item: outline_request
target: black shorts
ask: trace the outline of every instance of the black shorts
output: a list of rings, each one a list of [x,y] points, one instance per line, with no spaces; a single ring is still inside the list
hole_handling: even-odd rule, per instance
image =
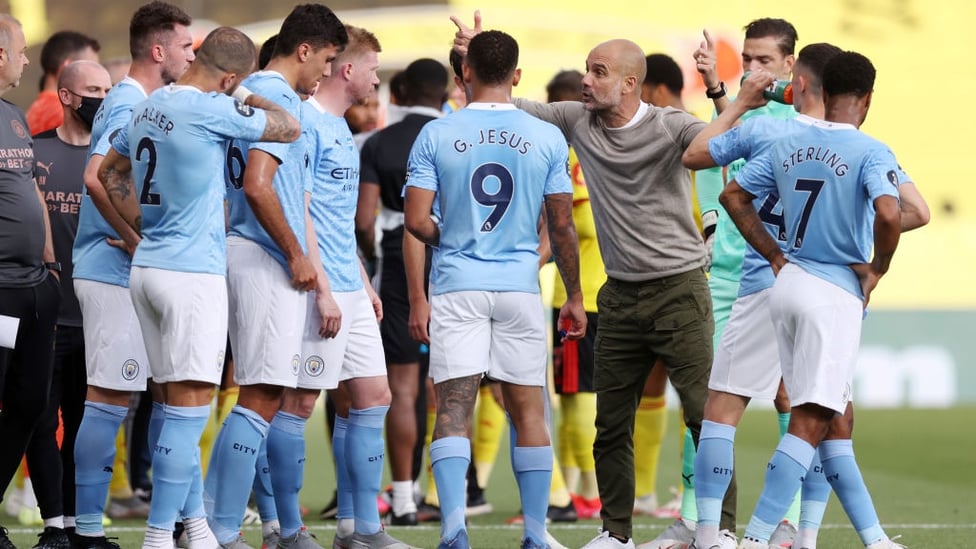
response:
[[[392,231],[384,231],[382,241],[382,255],[379,296],[383,304],[383,319],[379,327],[384,348],[386,364],[407,364],[420,362],[422,358],[426,360],[428,352],[427,347],[410,336],[408,325],[410,309],[402,250],[403,228]],[[428,266],[430,253],[428,248]],[[427,282],[425,273],[425,288]]]
[[[559,309],[552,309],[553,342],[554,389],[557,394],[573,394],[582,392],[589,393],[594,392],[593,378],[594,368],[594,351],[598,317],[597,313],[587,312],[587,330],[585,336],[580,340],[560,342],[560,337],[558,323]]]

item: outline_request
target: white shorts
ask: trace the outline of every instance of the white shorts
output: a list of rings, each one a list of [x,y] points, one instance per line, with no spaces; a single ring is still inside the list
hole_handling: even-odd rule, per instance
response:
[[[228,268],[227,281],[229,308],[228,328],[234,356],[235,380],[239,385],[265,384],[296,388],[301,362],[301,342],[305,322],[306,294],[292,287],[289,273],[270,255],[255,242],[231,235],[227,240],[227,258]]]
[[[769,309],[770,288],[759,292],[737,298],[732,305],[730,314],[715,354],[709,382],[709,389],[746,397],[771,400],[775,398],[782,375],[775,331]]]
[[[182,272],[162,269],[133,266],[130,275],[130,291],[148,352],[154,357],[153,378],[155,382],[197,381],[220,384],[222,375],[227,337],[228,310],[226,281],[224,276],[212,274]]]
[[[299,373],[298,387],[305,389],[335,389],[340,382],[348,379],[386,376],[386,366],[378,322],[365,289],[351,292],[333,292],[333,297],[342,312],[340,332],[334,338],[324,339],[317,334],[322,321],[315,306],[315,292],[308,293],[306,323],[302,346],[303,365]]]
[[[430,376],[435,383],[478,374],[486,374],[491,379],[526,386],[545,386],[548,350],[543,303],[539,294],[518,292],[460,291],[431,296],[430,351]]]
[[[151,376],[146,347],[130,294],[129,288],[85,279],[73,279],[73,285],[82,311],[87,377],[87,385],[118,391],[146,391],[147,379]]]
[[[851,396],[851,388],[861,333],[863,305],[861,300],[839,287],[809,273],[794,264],[787,264],[778,275],[770,296],[770,310],[776,332],[784,381],[792,406],[813,403],[843,413]]]

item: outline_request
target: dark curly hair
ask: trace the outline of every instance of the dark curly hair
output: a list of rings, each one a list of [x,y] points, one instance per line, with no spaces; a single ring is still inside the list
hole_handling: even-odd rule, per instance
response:
[[[514,38],[502,31],[492,30],[479,33],[470,41],[466,58],[467,65],[472,69],[478,80],[487,85],[501,84],[511,77],[518,64],[519,47]]]
[[[863,97],[872,91],[876,75],[876,69],[868,58],[856,52],[848,51],[837,54],[826,64],[823,74],[823,88],[825,93],[832,96],[852,94],[858,97]]]

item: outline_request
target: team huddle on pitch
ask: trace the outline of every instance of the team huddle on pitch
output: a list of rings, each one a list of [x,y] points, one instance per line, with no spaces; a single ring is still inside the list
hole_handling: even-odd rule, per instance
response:
[[[876,70],[866,56],[815,42],[794,53],[798,32],[788,21],[763,18],[746,25],[741,90],[733,101],[718,76],[716,50],[708,32],[692,57],[717,114],[710,122],[641,97],[651,59],[630,39],[609,40],[591,49],[574,99],[541,103],[511,96],[521,76],[518,42],[501,30],[483,30],[479,12],[471,28],[457,17],[450,64],[467,106],[448,115],[424,106],[425,118],[393,124],[370,139],[397,134],[402,179],[392,196],[382,196],[384,247],[402,261],[406,284],[391,299],[407,300],[411,343],[427,345],[437,408],[429,454],[440,510],[439,549],[469,549],[465,483],[472,460],[471,421],[484,378],[494,382],[512,428],[511,457],[524,517],[522,549],[563,547],[546,529],[554,454],[547,417],[549,337],[539,280],[539,266],[552,256],[563,294],[551,314],[556,346],[561,346],[559,379],[571,374],[577,387],[556,392],[595,392],[591,465],[603,527],[585,549],[634,548],[634,420],[652,368],[665,374],[681,399],[694,497],[675,523],[642,549],[816,548],[818,530],[832,490],[867,549],[900,548],[883,530],[853,454],[851,387],[866,304],[895,254],[900,233],[928,223],[928,207],[888,146],[860,131],[871,104]],[[143,548],[245,549],[242,521],[253,490],[262,509],[264,547],[322,549],[303,521],[299,501],[305,470],[305,426],[323,389],[336,405],[332,438],[338,506],[333,549],[411,547],[387,533],[375,499],[381,488],[393,379],[384,345],[384,303],[363,263],[360,186],[371,141],[361,151],[343,115],[377,91],[380,43],[370,31],[342,21],[321,3],[295,6],[260,62],[251,38],[231,26],[214,29],[194,50],[185,11],[157,0],[140,7],[132,17],[130,73],[106,94],[92,120],[73,258],[73,285],[82,313],[88,393],[75,447],[73,532],[51,531],[45,547],[118,548],[101,525],[119,430],[132,394],[156,384],[149,434],[153,490]],[[733,446],[737,423],[753,398],[776,402],[783,434],[768,464],[763,492],[744,532],[737,534]],[[239,398],[219,429],[207,467],[198,447],[226,361],[228,336]],[[793,105],[770,102],[762,93],[784,79],[792,82]],[[446,82],[448,74],[439,63],[423,59],[410,67]],[[104,77],[78,60],[64,69],[79,79]],[[19,23],[7,16],[0,40],[24,40]],[[47,248],[37,242],[25,257],[50,270]],[[396,492],[393,514],[417,512]],[[581,250],[598,250],[598,275]],[[8,104],[0,115],[18,121],[24,116]],[[4,354],[4,369],[19,364]]]

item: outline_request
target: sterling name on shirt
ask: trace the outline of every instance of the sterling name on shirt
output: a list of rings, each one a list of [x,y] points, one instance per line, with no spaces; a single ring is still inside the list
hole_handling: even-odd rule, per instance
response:
[[[805,149],[798,149],[782,162],[782,167],[785,173],[789,173],[790,169],[801,163],[809,161],[818,161],[831,168],[838,177],[844,176],[849,169],[848,164],[843,161],[839,154],[833,151],[828,147],[823,147],[819,146],[815,147],[810,146]]]
[[[493,129],[482,129],[478,131],[478,143],[469,143],[463,139],[459,139],[454,142],[454,149],[459,153],[463,153],[475,146],[483,146],[487,145],[502,146],[506,146],[518,152],[519,154],[524,155],[533,147],[532,143],[525,139],[521,135],[509,130],[491,128]]]

